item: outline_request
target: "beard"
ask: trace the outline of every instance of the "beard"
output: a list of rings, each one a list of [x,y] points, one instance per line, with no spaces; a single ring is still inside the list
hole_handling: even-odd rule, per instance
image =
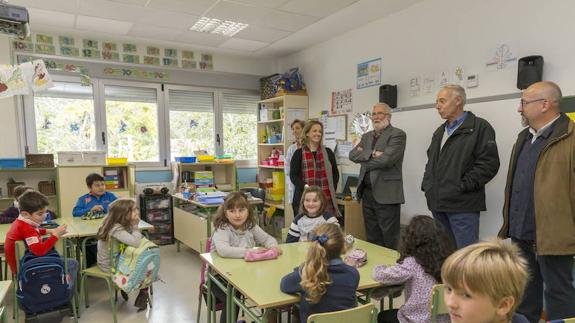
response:
[[[386,127],[390,125],[390,121],[387,119],[385,119],[373,124],[375,130],[382,130],[386,128]]]
[[[531,124],[529,124],[529,120],[523,115],[521,115],[521,123],[523,127],[527,127]]]

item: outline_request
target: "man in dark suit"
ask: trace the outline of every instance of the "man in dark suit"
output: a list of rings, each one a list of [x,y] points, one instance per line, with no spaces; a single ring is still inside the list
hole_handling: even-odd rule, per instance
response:
[[[386,103],[377,103],[373,108],[371,117],[373,122],[374,130],[363,135],[359,144],[349,153],[349,160],[362,165],[359,176],[358,199],[362,200],[362,207],[367,237],[368,241],[385,247],[396,249],[400,231],[400,206],[404,201],[402,174],[402,166],[406,142],[406,136],[405,132],[391,125],[391,109]]]

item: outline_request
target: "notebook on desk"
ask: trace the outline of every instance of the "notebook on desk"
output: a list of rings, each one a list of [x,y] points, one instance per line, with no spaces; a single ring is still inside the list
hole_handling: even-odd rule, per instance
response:
[[[343,190],[341,193],[336,193],[336,198],[340,199],[344,199],[347,196],[352,196],[352,193],[355,193],[357,190],[358,182],[358,178],[354,176],[348,176],[345,183]]]

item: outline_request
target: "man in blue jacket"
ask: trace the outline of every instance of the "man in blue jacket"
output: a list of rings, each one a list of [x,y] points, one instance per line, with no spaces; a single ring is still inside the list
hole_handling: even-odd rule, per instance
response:
[[[500,165],[494,130],[490,124],[485,120],[476,116],[471,111],[463,111],[466,100],[465,90],[461,86],[455,85],[446,85],[437,93],[436,107],[442,119],[446,120],[434,133],[427,154],[428,158],[421,187],[425,194],[428,206],[434,217],[443,224],[456,243],[457,248],[461,248],[476,242],[479,238],[479,213],[486,210],[485,195],[485,185],[496,175]]]

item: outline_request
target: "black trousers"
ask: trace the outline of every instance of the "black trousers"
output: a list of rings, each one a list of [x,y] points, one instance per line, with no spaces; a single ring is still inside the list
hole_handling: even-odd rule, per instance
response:
[[[554,320],[575,317],[575,289],[573,285],[573,266],[574,262],[573,255],[549,256],[545,256],[537,255],[532,241],[521,240],[513,238],[513,242],[517,244],[528,263],[528,267],[530,275],[523,299],[517,310],[517,311],[525,316],[531,322],[538,323],[543,307],[543,298],[545,298],[547,320]]]
[[[391,310],[387,310],[381,311],[378,315],[377,322],[380,323],[399,323],[399,321],[397,315],[398,313],[398,309],[389,309]]]
[[[363,189],[362,196],[362,206],[365,228],[368,242],[392,249],[397,249],[397,247],[400,231],[400,204],[380,204],[374,199],[372,189],[367,187]]]

